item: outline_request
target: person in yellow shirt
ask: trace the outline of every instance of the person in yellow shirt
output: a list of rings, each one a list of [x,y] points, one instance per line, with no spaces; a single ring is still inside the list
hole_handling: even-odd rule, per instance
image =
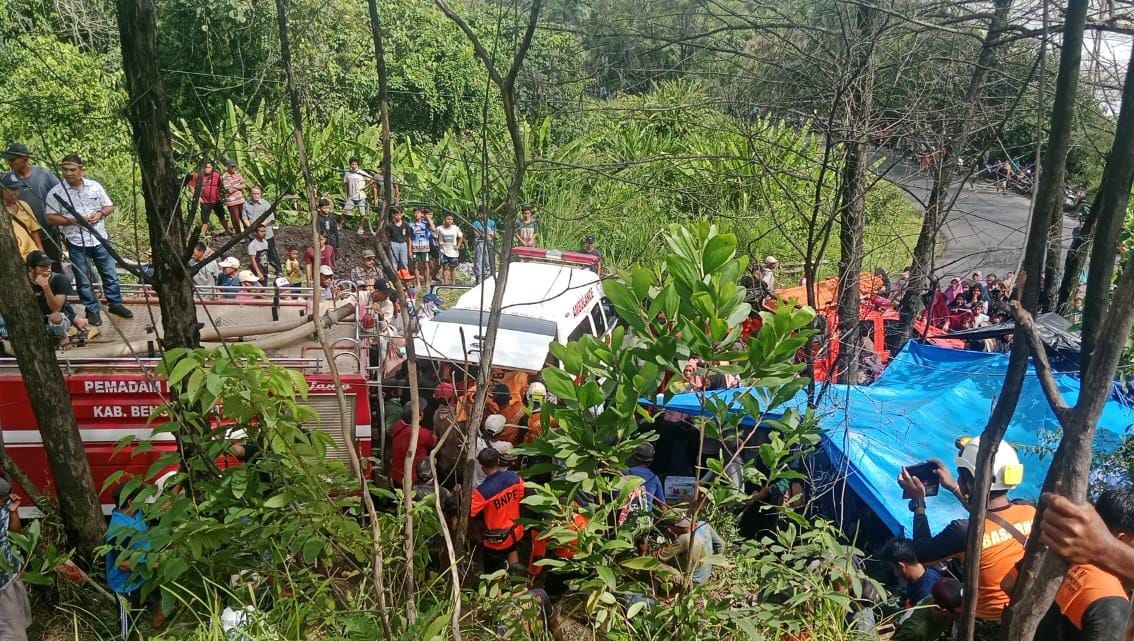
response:
[[[29,205],[19,199],[20,192],[24,185],[14,172],[7,172],[0,178],[0,182],[3,186],[3,201],[5,209],[12,221],[12,226],[17,242],[21,258],[26,258],[33,250],[43,250],[41,227]]]

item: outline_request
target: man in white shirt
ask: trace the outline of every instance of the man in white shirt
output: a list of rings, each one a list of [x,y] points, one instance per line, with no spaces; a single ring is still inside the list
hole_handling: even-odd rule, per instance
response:
[[[374,176],[365,170],[360,169],[360,158],[352,157],[349,162],[351,168],[345,173],[344,186],[345,190],[344,207],[344,215],[350,216],[353,210],[360,216],[359,226],[357,231],[358,235],[362,235],[364,226],[372,225],[367,217],[368,194],[377,202],[377,190]],[[343,222],[342,217],[340,217],[340,226]],[[373,226],[370,230],[373,234]]]
[[[50,191],[46,199],[45,213],[49,223],[60,226],[68,248],[80,299],[86,310],[86,317],[91,325],[101,326],[100,305],[93,288],[92,262],[99,273],[109,313],[125,318],[133,318],[133,313],[123,305],[115,261],[108,249],[109,241],[104,219],[116,210],[104,188],[98,182],[84,178],[85,168],[79,156],[72,154],[63,158],[61,169],[64,180]],[[84,226],[76,221],[79,216],[88,224]]]
[[[255,185],[250,191],[250,198],[244,202],[241,216],[245,229],[252,228],[254,223],[271,208],[271,204],[262,198],[262,189]],[[261,222],[266,228],[265,238],[268,248],[268,261],[278,274],[283,272],[282,265],[274,239],[275,214],[271,213]]]
[[[454,224],[454,217],[452,213],[447,213],[441,226],[436,228],[436,232],[440,256],[441,268],[441,278],[443,286],[456,284],[456,271],[459,261],[459,256],[464,237],[460,228]]]
[[[764,262],[764,267],[762,279],[767,286],[770,292],[775,292],[775,271],[778,267],[778,260],[773,256],[767,256]]]

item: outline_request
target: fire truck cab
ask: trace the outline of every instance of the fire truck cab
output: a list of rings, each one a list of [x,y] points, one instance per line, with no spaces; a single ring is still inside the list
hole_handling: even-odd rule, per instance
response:
[[[154,291],[143,286],[122,284],[125,303],[134,313],[134,319],[105,316],[99,337],[87,345],[56,353],[71,397],[60,402],[71,402],[97,487],[118,470],[142,477],[161,455],[176,449],[172,434],[152,435],[149,417],[168,397],[168,385],[154,374],[158,358],[154,341],[161,314]],[[275,362],[302,371],[309,387],[306,403],[318,412],[318,421],[307,427],[325,431],[336,443],[327,456],[348,457],[347,447],[355,449],[365,461],[371,450],[371,416],[367,382],[368,351],[372,340],[359,332],[355,309],[342,312],[346,317],[327,328],[354,430],[348,443],[343,437],[334,384],[321,347],[314,339],[310,288],[281,296],[274,288],[265,288],[250,299],[200,299],[196,308],[198,321],[203,324],[202,340],[205,347],[216,347],[221,339],[258,343]],[[7,454],[44,493],[54,494],[54,483],[34,411],[15,358],[0,357],[0,429]],[[117,443],[126,435],[155,441],[151,450],[135,454],[129,447],[118,451]],[[20,487],[15,489],[24,497],[21,517],[35,517],[40,514]],[[113,507],[109,492],[101,498],[107,514]],[[352,299],[337,302],[338,307],[355,304]]]

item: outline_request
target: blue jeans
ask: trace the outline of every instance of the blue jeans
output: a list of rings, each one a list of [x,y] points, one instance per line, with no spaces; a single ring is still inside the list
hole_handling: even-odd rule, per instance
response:
[[[474,275],[478,283],[486,278],[495,275],[495,266],[494,243],[485,241],[481,239],[474,240]]]
[[[76,283],[80,299],[88,314],[100,311],[100,305],[93,289],[92,263],[99,273],[102,283],[104,295],[109,304],[121,304],[122,300],[115,262],[107,249],[102,244],[91,247],[82,247],[68,243],[71,262],[74,269]]]
[[[395,269],[408,269],[409,264],[408,243],[402,243],[392,242],[389,244],[391,263]]]

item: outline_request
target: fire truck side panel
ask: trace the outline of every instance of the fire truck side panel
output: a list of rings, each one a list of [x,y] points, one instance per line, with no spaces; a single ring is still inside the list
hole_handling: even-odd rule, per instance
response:
[[[154,409],[168,398],[168,387],[165,382],[142,373],[85,373],[66,376],[66,382],[96,487],[101,490],[106,479],[119,470],[134,476],[145,476],[152,464],[165,453],[177,450],[172,434],[158,434],[151,450],[135,455],[130,447],[116,452],[118,442],[129,435],[142,439],[151,438],[152,428],[148,421]],[[17,375],[0,375],[0,425],[8,454],[43,492],[55,494],[55,485],[47,459],[37,421],[22,378]],[[354,428],[354,444],[364,461],[371,453],[371,423],[366,381],[361,375],[342,376],[343,387]],[[308,379],[310,390],[308,402],[321,415],[317,427],[327,432],[338,446],[328,456],[345,456],[334,387],[329,375],[310,375]],[[112,503],[109,491],[102,494],[103,510],[109,512]],[[26,506],[32,505],[23,489],[17,488]],[[21,506],[21,511],[33,516],[36,510]],[[158,478],[176,470],[172,467],[159,473]]]

